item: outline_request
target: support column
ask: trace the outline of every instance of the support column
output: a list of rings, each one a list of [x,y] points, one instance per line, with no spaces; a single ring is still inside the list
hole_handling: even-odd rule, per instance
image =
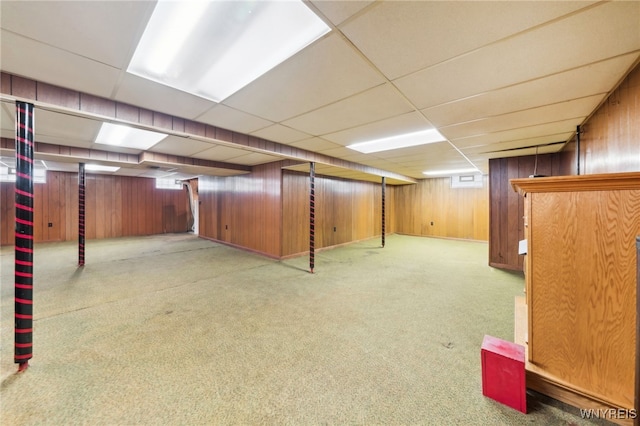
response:
[[[15,313],[14,340],[15,344],[14,361],[20,365],[18,371],[24,371],[28,366],[28,360],[32,358],[33,286],[33,181],[34,125],[33,104],[16,101],[16,173],[15,196]]]
[[[78,229],[79,233],[78,244],[78,266],[84,266],[85,262],[85,175],[85,163],[79,163],[79,172],[78,176],[79,192],[79,224]]]
[[[310,244],[309,256],[310,268],[310,272],[314,274],[315,258],[315,190],[314,186],[315,182],[315,163],[311,161],[310,166],[310,196],[309,201],[310,205],[310,226],[309,230]]]
[[[382,201],[381,203],[382,205],[381,212],[382,228],[381,226],[382,234],[382,247],[385,247],[385,227],[386,223],[385,216],[385,205],[386,205],[385,201],[386,183],[386,179],[383,175],[382,179],[381,188]]]

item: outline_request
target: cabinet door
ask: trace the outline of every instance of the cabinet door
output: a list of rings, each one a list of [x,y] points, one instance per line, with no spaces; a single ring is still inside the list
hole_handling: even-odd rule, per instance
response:
[[[529,194],[531,205],[529,220],[530,234],[529,273],[531,281],[529,291],[529,360],[549,374],[574,387],[622,407],[633,408],[635,369],[636,286],[635,281],[635,238],[640,232],[640,190],[557,192]]]

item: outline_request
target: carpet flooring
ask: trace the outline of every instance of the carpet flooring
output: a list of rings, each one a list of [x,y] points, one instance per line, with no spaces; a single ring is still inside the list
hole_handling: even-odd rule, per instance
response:
[[[388,236],[385,249],[374,239],[316,253],[315,274],[309,274],[307,256],[278,261],[185,234],[158,236],[87,241],[87,265],[78,269],[76,243],[37,244],[35,250],[34,355],[27,370],[17,375],[13,357],[13,247],[1,249],[0,424],[7,425],[586,425],[595,423],[581,418],[577,409],[530,396],[527,415],[482,396],[480,348],[485,334],[513,341],[514,296],[523,294],[523,275],[487,267],[487,244],[396,235]]]

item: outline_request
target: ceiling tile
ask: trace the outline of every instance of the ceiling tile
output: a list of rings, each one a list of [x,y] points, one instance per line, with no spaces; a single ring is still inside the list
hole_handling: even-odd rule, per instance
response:
[[[310,135],[280,124],[274,124],[250,133],[254,136],[271,141],[287,144],[292,144],[290,143],[301,141],[310,137]]]
[[[191,156],[199,152],[205,151],[213,146],[214,144],[194,139],[169,135],[151,148],[148,151],[181,156]]]
[[[128,66],[129,56],[133,54],[132,46],[139,39],[154,8],[154,2],[138,1],[4,1],[0,3],[1,11],[0,15],[2,29],[20,33],[31,39],[62,50],[117,68]]]
[[[338,35],[330,33],[261,77],[224,101],[224,104],[232,107],[275,122],[279,122],[337,101],[383,83],[383,78],[373,69],[342,39]]]
[[[84,117],[80,117],[68,114],[63,114],[45,109],[36,107],[34,111],[35,129],[36,137],[45,136],[52,136],[82,141],[88,144],[92,144],[96,137],[100,129],[102,122],[98,120]]]
[[[572,15],[551,25],[546,25],[490,45],[399,79],[394,82],[418,108],[422,109],[564,71],[635,51],[640,50],[640,32],[637,27],[640,20],[640,2],[607,2]]]
[[[125,73],[115,95],[115,100],[171,115],[188,119],[194,119],[213,106],[213,102],[204,99],[154,82],[129,73]]]
[[[576,126],[580,125],[582,121],[581,117],[572,119],[519,128],[498,132],[451,140],[452,143],[460,149],[476,146],[501,143],[507,141],[533,139],[549,135],[561,135],[568,134],[572,129],[575,133]]]
[[[576,118],[583,120],[597,107],[604,98],[603,94],[545,106],[463,123],[439,128],[440,132],[450,140],[477,135],[497,132],[540,124],[556,122]],[[565,131],[569,131],[573,128],[569,127]]]
[[[606,94],[622,77],[625,71],[631,67],[638,57],[637,52],[538,79],[443,104],[422,110],[423,114],[437,127],[513,112],[597,94]]]
[[[309,2],[316,8],[336,26],[340,24],[348,18],[375,2],[366,0],[348,1],[340,0],[342,1],[324,0],[313,0]]]
[[[400,2],[381,2],[346,24],[340,30],[391,80],[473,50],[581,8],[587,6],[589,2],[545,2],[544,7],[535,2],[473,2],[404,1]],[[393,36],[389,37],[389,28],[393,28]]]
[[[307,150],[317,152],[328,149],[332,149],[340,147],[340,145],[328,141],[322,138],[315,137],[315,138],[306,139],[304,140],[289,144],[290,145],[298,148]]]
[[[255,152],[245,153],[245,154],[241,156],[232,158],[230,161],[231,163],[251,166],[282,160],[282,158],[280,157]]]
[[[75,90],[103,97],[109,97],[119,78],[119,70],[101,63],[15,34],[1,29],[0,34],[0,51],[2,59],[2,71],[63,87],[70,87]]]
[[[416,111],[371,123],[354,128],[330,134],[323,135],[323,138],[342,145],[349,145],[353,143],[362,142],[369,140],[386,137],[428,129],[434,126],[426,120],[422,114]]]
[[[204,159],[214,161],[220,161],[224,162],[228,161],[233,158],[239,157],[246,154],[249,151],[222,145],[217,145],[213,147],[206,150],[193,155],[194,158]]]
[[[562,134],[550,135],[542,137],[520,140],[508,141],[495,144],[480,146],[476,146],[462,149],[464,154],[470,157],[489,153],[498,154],[501,152],[505,152],[538,146],[540,150],[544,147],[552,145],[562,147],[575,133],[564,133]]]
[[[384,84],[308,113],[283,122],[283,124],[307,133],[318,136],[324,134],[331,133],[350,128],[404,114],[413,110],[412,106],[397,92],[391,84]]]
[[[196,118],[199,122],[203,122],[211,125],[246,134],[272,125],[273,123],[269,121],[246,113],[227,106],[222,104],[218,104],[201,115]]]
[[[377,157],[386,159],[394,162],[417,161],[426,158],[439,158],[448,155],[460,155],[449,142],[439,142],[430,144],[405,148],[373,153],[372,155]]]

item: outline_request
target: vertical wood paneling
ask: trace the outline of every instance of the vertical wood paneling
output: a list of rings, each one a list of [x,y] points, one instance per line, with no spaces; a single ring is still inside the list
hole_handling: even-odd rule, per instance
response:
[[[509,182],[510,179],[528,177],[533,174],[535,170],[538,175],[555,176],[560,175],[561,165],[560,154],[538,155],[536,168],[536,156],[527,156],[496,159],[491,159],[489,163],[489,182],[490,186],[489,199],[490,222],[489,229],[489,265],[496,267],[521,271],[523,267],[524,256],[518,254],[518,245],[520,240],[524,239],[524,199],[514,192]]]
[[[309,175],[295,172],[283,171],[282,194],[282,255],[289,255],[304,252],[309,250]],[[318,197],[316,197],[316,207],[319,203]],[[316,226],[316,234],[320,228]],[[318,175],[316,182],[321,179]],[[318,236],[316,236],[316,241],[319,241]]]
[[[580,174],[609,173],[631,171],[640,171],[640,66],[639,64],[582,127],[580,154]],[[489,244],[490,248],[489,263],[493,266],[522,270],[523,258],[516,254],[518,241],[523,238],[524,232],[522,227],[523,203],[522,199],[514,200],[517,196],[510,187],[507,179],[525,177],[533,174],[534,156],[490,160],[490,180],[491,184],[490,205],[491,215]],[[549,176],[570,175],[576,174],[577,153],[575,139],[559,154],[539,155],[537,173]]]
[[[156,189],[154,179],[101,175],[88,175],[86,195],[86,233],[87,239],[153,234],[167,232],[186,232],[188,201],[186,189],[178,191],[172,190]],[[76,240],[78,236],[78,185],[76,173],[48,172],[46,184],[34,184],[34,238],[36,242]],[[2,233],[0,241],[1,245],[13,245],[14,213],[14,184],[2,182],[0,195],[2,204],[0,229]],[[48,223],[52,223],[53,227],[48,227]]]
[[[107,227],[107,218],[108,218],[106,209],[109,205],[107,201],[106,194],[105,181],[108,177],[102,177],[95,180],[95,214],[90,216],[93,218],[95,229],[95,238],[100,239],[110,236]]]
[[[96,228],[97,224],[96,221],[97,213],[96,215],[97,203],[96,197],[97,195],[97,181],[96,183],[97,175],[86,174],[85,183],[85,239],[96,239]]]
[[[315,182],[316,195],[315,236],[316,248],[328,247],[374,237],[381,234],[381,184],[333,178],[317,175]],[[285,170],[283,174],[282,209],[282,255],[287,256],[309,251],[309,179],[307,174]],[[387,224],[393,217],[393,186],[387,186]],[[387,225],[387,232],[392,233],[394,228]]]
[[[488,240],[488,187],[486,177],[483,188],[450,188],[450,178],[421,179],[417,184],[398,186],[395,190],[395,232],[411,235],[429,236],[477,240]]]
[[[640,64],[638,64],[618,87],[599,108],[582,127],[580,150],[580,174],[610,173],[640,171]],[[576,148],[575,139],[562,151],[562,173],[566,175],[576,175]]]
[[[47,177],[47,185],[43,185],[49,189],[48,199],[49,197],[49,206],[47,223],[51,223],[53,225],[47,228],[48,230],[48,241],[62,241],[63,237],[63,233],[62,231],[66,226],[62,221],[66,216],[64,209],[64,188],[63,186],[65,182],[64,178],[64,174],[56,173]]]

